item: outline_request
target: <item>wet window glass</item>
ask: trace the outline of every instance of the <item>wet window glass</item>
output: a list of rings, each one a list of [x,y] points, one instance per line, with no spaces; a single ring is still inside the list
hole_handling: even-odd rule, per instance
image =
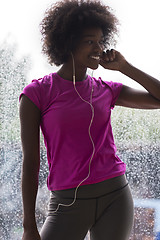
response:
[[[1,36],[0,37],[0,240],[19,240],[22,235],[22,216],[21,179],[22,153],[20,138],[19,109],[19,96],[22,90],[32,79],[42,77],[46,74],[56,71],[56,67],[48,65],[47,59],[42,56],[41,51],[40,37],[38,25],[42,18],[45,10],[52,1],[29,1],[24,2],[15,0],[8,9],[7,5],[9,1],[5,0],[0,11]],[[127,169],[126,173],[131,189],[133,195],[135,208],[134,225],[130,240],[137,240],[143,239],[152,240],[160,240],[160,129],[160,110],[141,110],[119,107],[115,107],[112,113],[112,121],[113,131],[117,148],[117,154],[127,165]],[[106,1],[114,10],[121,23],[119,40],[116,49],[122,53],[131,63],[146,72],[160,79],[159,57],[160,53],[160,36],[157,32],[160,19],[159,11],[159,0],[151,1],[140,0],[128,1],[126,0],[122,1],[111,0]],[[48,171],[46,151],[41,135],[41,164],[39,180],[39,189],[37,198],[36,213],[37,223],[40,230],[47,213],[47,206],[49,198],[49,193],[46,186],[46,182]],[[121,82],[135,88],[141,88],[131,80],[117,72],[105,71],[101,67],[93,73],[93,77],[101,76],[104,80]],[[11,18],[3,25],[6,14]],[[89,240],[89,235],[87,235],[85,240]],[[30,12],[30,16],[28,19],[28,12]]]

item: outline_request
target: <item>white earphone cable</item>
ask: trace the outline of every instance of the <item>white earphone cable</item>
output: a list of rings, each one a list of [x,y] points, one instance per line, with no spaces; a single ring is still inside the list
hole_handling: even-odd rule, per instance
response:
[[[94,108],[92,104],[93,90],[93,78],[92,81],[92,85],[91,89],[90,102],[89,102],[82,98],[78,91],[76,87],[76,83],[75,70],[75,64],[73,54],[71,53],[73,65],[73,82],[74,88],[77,94],[82,101],[90,105],[92,113],[91,119],[88,130],[89,137],[91,141],[93,150],[92,153],[91,158],[90,156],[89,167],[88,174],[77,186],[75,190],[74,197],[73,201],[69,204],[67,204],[59,203],[55,211],[52,211],[52,214],[58,211],[59,207],[61,206],[68,207],[72,206],[75,202],[77,198],[77,193],[79,188],[81,184],[89,178],[91,170],[91,165],[92,161],[95,151],[95,145],[93,139],[91,135],[91,127],[93,122],[94,116]]]

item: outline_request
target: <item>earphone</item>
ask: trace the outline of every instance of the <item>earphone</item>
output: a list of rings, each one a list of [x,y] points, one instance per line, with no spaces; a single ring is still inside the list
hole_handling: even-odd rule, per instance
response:
[[[84,99],[79,93],[76,87],[76,83],[75,68],[75,63],[74,58],[72,52],[71,52],[73,67],[73,83],[74,89],[81,100],[87,104],[89,104],[92,112],[90,123],[88,128],[88,132],[90,140],[92,144],[92,148],[93,148],[91,157],[90,158],[88,170],[88,174],[77,186],[74,193],[74,197],[73,201],[69,204],[67,204],[59,203],[56,209],[56,210],[51,212],[52,214],[57,212],[60,206],[69,207],[73,205],[76,201],[77,197],[77,193],[79,188],[81,184],[89,178],[91,169],[91,165],[92,161],[95,151],[95,145],[93,139],[91,135],[91,127],[93,122],[94,116],[94,108],[92,104],[93,91],[94,89],[93,83],[93,79],[90,80],[92,80],[92,84],[91,91],[90,100],[89,102]]]

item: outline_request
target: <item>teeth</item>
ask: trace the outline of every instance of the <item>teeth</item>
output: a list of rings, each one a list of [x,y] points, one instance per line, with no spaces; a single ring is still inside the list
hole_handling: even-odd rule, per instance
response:
[[[96,60],[100,60],[100,57],[98,56],[92,56],[90,57]]]

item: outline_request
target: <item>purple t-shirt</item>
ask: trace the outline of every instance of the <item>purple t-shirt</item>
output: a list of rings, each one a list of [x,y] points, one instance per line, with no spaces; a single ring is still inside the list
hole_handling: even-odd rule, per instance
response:
[[[81,100],[74,89],[73,82],[62,78],[56,73],[52,73],[38,80],[34,80],[29,85],[25,87],[22,93],[26,95],[41,111],[41,129],[44,137],[44,141],[47,149],[47,154],[49,169],[49,173],[47,181],[48,189],[52,191],[73,188],[77,186],[81,181],[87,177],[89,169],[89,162],[92,154],[93,148],[88,132],[88,128],[91,120],[92,112],[89,105]],[[113,109],[122,87],[122,83],[108,82],[101,81],[101,78],[96,79],[89,76],[84,80],[76,83],[76,87],[81,96],[89,102],[93,83],[93,105],[95,114],[91,128],[91,133],[95,146],[95,153],[92,160],[91,167],[90,176],[82,185],[97,183],[113,177],[119,176],[125,173],[126,165],[120,160],[116,154],[116,148],[113,137],[111,125],[111,109]]]

